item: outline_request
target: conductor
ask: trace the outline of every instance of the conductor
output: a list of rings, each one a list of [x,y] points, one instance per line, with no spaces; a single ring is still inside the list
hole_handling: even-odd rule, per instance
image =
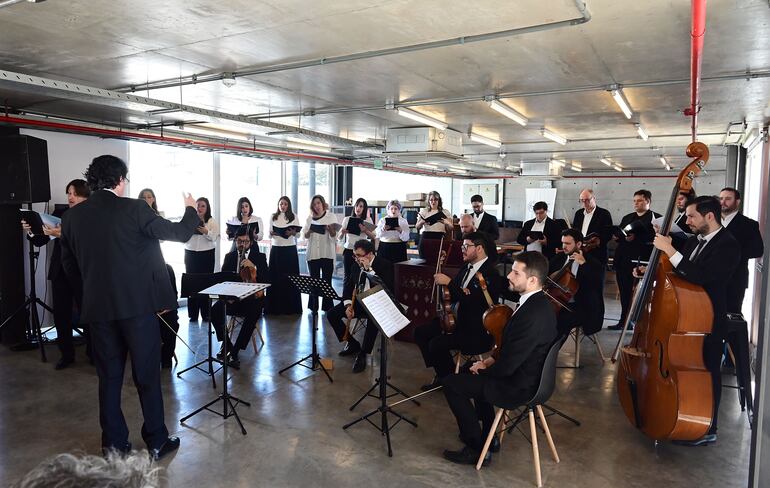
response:
[[[128,428],[121,408],[121,392],[127,354],[131,356],[133,377],[139,396],[144,418],[141,434],[152,458],[156,460],[178,448],[180,442],[177,437],[170,437],[164,421],[164,412],[160,381],[160,357],[161,341],[156,312],[176,308],[176,302],[158,240],[185,242],[193,235],[199,221],[195,208],[196,202],[188,193],[184,198],[185,212],[181,222],[173,223],[159,216],[142,200],[122,198],[126,190],[128,169],[124,161],[112,155],[103,155],[93,159],[84,175],[92,192],[90,199],[64,213],[62,224],[62,264],[68,276],[82,278],[83,294],[81,321],[90,325],[95,364],[99,380],[99,413],[103,450],[114,450],[125,453],[131,450]]]

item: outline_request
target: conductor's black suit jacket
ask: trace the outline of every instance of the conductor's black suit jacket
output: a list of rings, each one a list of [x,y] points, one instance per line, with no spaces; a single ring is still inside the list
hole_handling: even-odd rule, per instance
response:
[[[68,276],[82,277],[83,291],[81,322],[90,323],[125,319],[176,307],[176,300],[161,251],[159,240],[186,242],[193,234],[200,221],[194,208],[188,206],[180,223],[173,223],[156,214],[143,200],[122,198],[107,190],[99,190],[92,193],[89,199],[72,208],[64,214],[62,222],[62,263]]]
[[[509,320],[504,329],[499,356],[493,365],[481,372],[489,378],[484,387],[484,396],[493,405],[519,405],[529,400],[537,390],[544,362],[550,348],[557,336],[557,319],[551,302],[542,292],[538,292],[528,298]]]

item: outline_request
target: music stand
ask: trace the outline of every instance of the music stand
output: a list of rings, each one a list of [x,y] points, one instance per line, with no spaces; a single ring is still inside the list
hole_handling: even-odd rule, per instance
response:
[[[408,324],[409,320],[404,317],[405,322],[399,327],[394,328],[389,325],[385,327],[378,321],[376,312],[368,307],[366,298],[379,292],[384,293],[393,306],[398,309],[381,284],[379,284],[366,291],[358,294],[358,302],[367,311],[368,317],[380,330],[382,337],[380,351],[380,374],[375,386],[379,386],[379,392],[380,406],[357,419],[343,426],[344,430],[362,421],[366,421],[386,437],[389,458],[393,456],[390,434],[390,430],[402,420],[417,428],[417,423],[394,411],[387,403],[388,396],[387,391],[389,384],[387,380],[387,340]],[[369,419],[377,413],[381,415],[379,426]],[[393,415],[398,418],[391,426],[387,414]],[[368,391],[351,409],[367,396]],[[395,388],[400,394],[404,393]]]
[[[342,300],[329,283],[321,279],[305,275],[287,275],[289,281],[302,293],[317,297],[335,300]],[[323,365],[320,360],[320,355],[318,354],[316,337],[318,329],[318,310],[312,310],[312,349],[311,353],[279,371],[279,375],[295,366],[302,366],[315,371],[320,368],[331,382],[334,382],[328,371]],[[307,359],[311,359],[311,365],[303,364]]]
[[[230,272],[220,272],[218,273],[185,273],[182,275],[180,296],[188,298],[213,285],[227,281],[236,281],[240,279],[238,274]],[[213,356],[212,343],[212,324],[209,319],[208,328],[208,356],[204,359],[182,370],[177,372],[177,377],[181,377],[182,374],[193,369],[197,369],[211,376],[213,389],[216,389],[215,374],[222,368],[223,362]],[[217,363],[219,366],[215,371],[213,363]],[[208,365],[205,370],[200,366],[204,364]]]
[[[226,336],[223,342],[223,360],[221,361],[223,374],[223,382],[222,392],[213,400],[180,419],[182,425],[186,420],[203,411],[207,410],[220,416],[224,419],[234,416],[241,429],[243,436],[247,433],[234,407],[240,403],[250,407],[250,403],[231,395],[228,391],[227,381],[228,363],[227,359],[228,353],[228,340]],[[269,284],[234,282],[225,282],[214,285],[199,292],[199,294],[208,296],[210,310],[213,310],[213,298],[223,299],[223,324],[227,315],[227,300],[236,300],[240,301],[270,286]],[[222,413],[209,408],[222,399],[223,409]],[[233,288],[240,288],[240,290],[233,290]]]

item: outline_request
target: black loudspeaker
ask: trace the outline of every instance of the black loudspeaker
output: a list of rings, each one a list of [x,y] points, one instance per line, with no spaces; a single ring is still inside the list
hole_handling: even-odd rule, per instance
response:
[[[45,140],[23,135],[0,137],[0,168],[3,168],[4,177],[0,178],[0,203],[9,204],[45,202],[50,201],[50,185],[48,163],[47,144]]]

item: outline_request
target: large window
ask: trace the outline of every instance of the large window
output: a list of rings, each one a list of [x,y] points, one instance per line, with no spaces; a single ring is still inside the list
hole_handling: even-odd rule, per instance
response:
[[[457,214],[457,210],[453,208],[452,182],[451,178],[416,175],[409,175],[401,173],[363,168],[353,168],[353,199],[362,197],[369,201],[381,200],[385,201],[397,199],[403,202],[408,193],[426,193],[437,190],[442,197],[444,208],[448,209]]]
[[[180,220],[184,212],[183,192],[190,192],[195,198],[206,197],[211,201],[214,187],[213,174],[213,158],[212,153],[166,146],[134,142],[129,142],[129,163],[130,197],[137,198],[142,189],[151,188],[156,196],[158,209],[167,219]],[[182,243],[170,242],[163,242],[161,246],[165,260],[174,269],[179,290],[181,277],[184,270],[184,249]]]
[[[292,161],[285,164],[286,189],[290,189],[288,195],[292,200],[293,207],[303,224],[305,219],[309,214],[309,207],[312,196],[319,194],[323,196],[331,206],[331,175],[330,166],[325,164],[309,162],[300,162]]]

